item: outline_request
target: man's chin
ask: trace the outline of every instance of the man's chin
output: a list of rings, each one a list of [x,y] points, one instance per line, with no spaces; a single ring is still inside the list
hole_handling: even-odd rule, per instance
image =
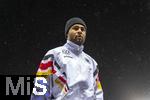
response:
[[[79,39],[80,40],[76,40],[75,43],[79,45],[82,45],[83,44],[83,40]]]

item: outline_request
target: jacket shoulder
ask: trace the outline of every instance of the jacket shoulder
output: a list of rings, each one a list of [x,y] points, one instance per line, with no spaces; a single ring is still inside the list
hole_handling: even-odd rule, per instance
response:
[[[54,55],[60,52],[63,48],[63,46],[59,46],[59,47],[54,48],[47,51],[45,55],[53,54]]]

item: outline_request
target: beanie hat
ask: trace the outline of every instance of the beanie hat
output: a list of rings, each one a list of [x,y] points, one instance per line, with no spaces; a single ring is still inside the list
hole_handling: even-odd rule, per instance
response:
[[[74,17],[70,19],[66,22],[65,29],[65,37],[67,37],[67,34],[70,28],[75,24],[80,24],[84,26],[87,31],[86,23],[85,25],[85,23],[82,19],[77,17]]]

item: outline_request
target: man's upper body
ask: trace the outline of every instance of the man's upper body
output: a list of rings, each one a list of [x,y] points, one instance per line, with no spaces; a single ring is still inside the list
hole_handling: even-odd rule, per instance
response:
[[[45,86],[47,91],[44,95],[34,95],[35,91],[31,96],[31,100],[103,100],[103,91],[99,80],[97,64],[95,60],[83,51],[84,47],[83,45],[85,41],[87,28],[83,20],[79,18],[73,18],[69,20],[68,20],[66,24],[65,31],[67,39],[67,43],[62,46],[53,49],[48,51],[44,57],[41,62],[38,70],[37,75],[46,75],[46,83],[44,83],[40,81],[38,83]],[[34,89],[39,92],[43,90],[37,86],[38,87],[34,88]]]

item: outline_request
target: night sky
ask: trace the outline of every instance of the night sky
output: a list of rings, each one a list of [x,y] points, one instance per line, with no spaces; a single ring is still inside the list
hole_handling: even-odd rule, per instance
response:
[[[83,19],[86,23],[88,28],[87,39],[84,51],[94,58],[98,62],[100,71],[101,82],[103,87],[104,92],[105,100],[150,100],[150,33],[150,0],[97,0],[93,0],[89,1],[85,0],[71,0],[68,2],[65,0],[0,0],[0,48],[1,66],[0,75],[34,75],[36,72],[39,64],[41,60],[47,51],[58,46],[63,45],[66,41],[64,34],[65,23],[69,18],[74,17],[79,17]]]

